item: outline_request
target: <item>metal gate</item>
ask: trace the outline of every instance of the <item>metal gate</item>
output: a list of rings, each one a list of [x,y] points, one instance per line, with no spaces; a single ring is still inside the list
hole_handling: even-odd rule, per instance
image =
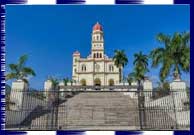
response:
[[[124,86],[98,86],[98,88],[91,86],[66,86],[65,90],[59,91],[52,90],[48,91],[39,91],[33,92],[30,90],[26,92],[14,90],[16,92],[12,96],[12,102],[11,99],[6,110],[6,129],[10,130],[14,129],[49,130],[55,130],[59,129],[66,130],[116,130],[164,130],[189,129],[190,123],[190,102],[187,94],[185,90],[181,90],[166,92],[145,90],[137,92],[136,87]],[[22,99],[21,98],[21,93],[23,94]]]

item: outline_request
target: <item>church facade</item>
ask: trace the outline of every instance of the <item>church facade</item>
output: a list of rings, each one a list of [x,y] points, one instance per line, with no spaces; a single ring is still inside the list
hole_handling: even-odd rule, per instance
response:
[[[119,84],[119,70],[115,65],[113,59],[108,57],[105,53],[104,48],[104,35],[102,26],[97,22],[93,27],[91,38],[91,52],[87,58],[82,58],[80,52],[77,51],[73,53],[73,59],[72,74],[72,78],[74,81],[76,85],[81,85],[85,86],[98,85],[106,86],[115,85]]]

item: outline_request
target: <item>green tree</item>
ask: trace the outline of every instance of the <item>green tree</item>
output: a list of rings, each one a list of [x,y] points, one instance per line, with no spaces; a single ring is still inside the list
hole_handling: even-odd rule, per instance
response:
[[[181,71],[186,72],[186,73],[190,71],[190,34],[189,32],[185,32],[183,33],[174,33],[174,35],[172,36],[166,35],[161,33],[157,35],[157,40],[164,45],[164,47],[160,47],[155,49],[151,51],[150,56],[152,60],[152,67],[156,68],[157,67],[160,65],[161,65],[161,67],[159,75],[161,81],[164,82],[167,77],[168,76],[169,76],[172,71],[175,79],[180,78],[181,72]]]
[[[153,98],[159,98],[170,94],[170,86],[169,82],[165,81],[163,82],[159,81],[161,82],[157,82],[158,86],[159,87],[156,87],[153,93]]]
[[[50,80],[52,84],[52,89],[53,90],[49,91],[48,96],[50,100],[52,100],[53,103],[56,103],[58,101],[59,97],[59,79],[55,78],[51,76],[50,76],[48,80]]]
[[[134,58],[135,58],[133,63],[134,67],[134,72],[130,74],[134,76],[134,79],[138,81],[139,84],[140,82],[140,81],[144,79],[145,75],[145,73],[149,71],[148,68],[148,56],[144,54],[140,51],[139,53],[134,54]]]
[[[55,78],[51,76],[50,78],[49,76],[49,79],[52,83],[53,90],[55,91],[59,90],[59,79]]]
[[[70,81],[69,78],[64,78],[63,80],[64,86],[67,86],[68,82]]]
[[[28,58],[28,56],[26,55],[22,55],[24,56],[21,56],[16,64],[9,64],[10,73],[6,74],[6,80],[17,79],[15,80],[20,80],[20,79],[27,83],[28,83],[28,81],[27,77],[30,76],[34,76],[36,75],[33,69],[29,67],[26,67],[25,65]]]
[[[130,87],[135,80],[134,75],[134,73],[130,73],[131,74],[128,74],[127,79],[128,85],[129,83]]]
[[[114,58],[113,56],[114,63],[119,69],[119,82],[121,82],[122,78],[122,68],[127,65],[128,61],[128,59],[124,51],[125,50],[115,50],[114,53]]]
[[[70,82],[72,87],[74,80],[71,79]]]

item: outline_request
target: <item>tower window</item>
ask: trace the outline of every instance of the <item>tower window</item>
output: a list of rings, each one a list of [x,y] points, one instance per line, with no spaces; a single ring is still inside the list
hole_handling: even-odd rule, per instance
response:
[[[100,52],[100,58],[102,58],[102,54]]]
[[[114,71],[114,69],[113,65],[109,65],[109,71],[112,72]]]
[[[76,71],[76,67],[74,70],[75,74],[77,70]]]
[[[82,71],[84,71],[85,73],[86,69],[86,65],[83,64],[82,67]]]

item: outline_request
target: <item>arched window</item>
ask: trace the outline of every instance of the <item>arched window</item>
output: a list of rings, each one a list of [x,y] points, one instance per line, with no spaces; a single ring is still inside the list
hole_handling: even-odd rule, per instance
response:
[[[82,86],[86,86],[87,84],[86,85],[86,80],[85,79],[81,79],[81,81],[80,82]]]
[[[109,65],[109,71],[112,72],[114,71],[114,66],[113,65]]]
[[[109,86],[113,86],[114,85],[114,81],[115,80],[111,79],[108,81],[109,85]]]
[[[97,58],[99,58],[99,53],[97,53]]]
[[[86,69],[86,65],[83,64],[82,67],[82,71],[84,71],[85,73]]]
[[[99,36],[97,34],[97,40],[99,40]]]
[[[76,71],[76,67],[74,70],[75,74],[77,70]]]
[[[96,86],[100,86],[101,84],[101,80],[98,78],[97,77],[94,81],[94,85]]]
[[[96,54],[94,52],[93,57],[96,58]]]
[[[78,62],[78,59],[75,58],[75,62]]]
[[[102,58],[102,54],[100,52],[100,58]]]

